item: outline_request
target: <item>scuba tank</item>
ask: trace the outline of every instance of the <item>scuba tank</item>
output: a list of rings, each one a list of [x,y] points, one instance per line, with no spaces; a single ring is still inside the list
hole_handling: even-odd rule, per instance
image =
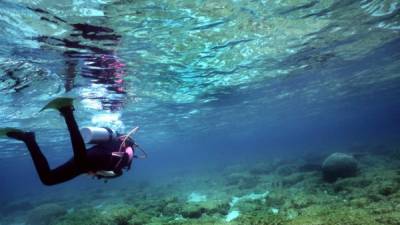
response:
[[[124,135],[121,136],[120,133],[116,132],[109,128],[105,127],[85,127],[80,130],[83,139],[86,144],[94,144],[109,143],[122,137],[123,137],[122,142],[119,146],[117,153],[118,152],[122,152],[124,146],[128,139],[131,139],[132,141],[131,136],[135,134],[138,131],[139,127],[136,127],[131,130],[128,134]],[[142,159],[147,158],[147,153],[138,145],[133,142],[133,146],[139,149],[142,153],[142,154],[138,156],[133,156],[136,158],[140,158]]]
[[[90,144],[97,144],[102,143],[109,142],[118,138],[118,133],[113,131],[112,129],[104,127],[85,127],[80,130],[83,139],[85,143]]]

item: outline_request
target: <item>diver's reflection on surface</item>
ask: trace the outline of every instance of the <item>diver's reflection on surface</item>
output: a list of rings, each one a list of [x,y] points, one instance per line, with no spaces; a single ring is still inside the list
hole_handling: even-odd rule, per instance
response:
[[[53,46],[62,47],[64,50],[63,54],[65,61],[65,80],[64,87],[67,92],[72,90],[77,85],[75,84],[77,73],[89,79],[92,84],[85,92],[84,98],[100,100],[102,109],[107,109],[113,111],[119,110],[123,104],[123,100],[121,95],[125,95],[124,83],[125,69],[125,65],[115,53],[116,48],[120,42],[121,36],[115,33],[112,28],[82,23],[69,24],[64,20],[52,15],[47,11],[40,9],[30,9],[42,15],[41,19],[57,24],[65,24],[73,29],[68,36],[63,38],[44,36],[40,36],[35,39],[38,41]]]
[[[72,90],[74,86],[75,77],[77,73],[75,68],[78,68],[78,64],[82,61],[82,65],[80,67],[80,75],[84,77],[90,78],[90,82],[93,84],[90,88],[89,92],[83,97],[91,99],[98,99],[101,101],[103,109],[108,109],[114,111],[120,109],[124,103],[120,97],[121,94],[125,94],[124,83],[123,79],[125,75],[124,67],[126,67],[117,56],[110,54],[95,54],[91,55],[85,54],[86,55],[78,54],[64,54],[66,61],[66,70],[65,87],[66,91]],[[108,91],[114,92],[112,100],[109,96]]]

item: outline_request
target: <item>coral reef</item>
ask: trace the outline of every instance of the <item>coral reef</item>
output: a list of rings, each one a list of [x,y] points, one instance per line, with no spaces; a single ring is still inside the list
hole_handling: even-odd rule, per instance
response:
[[[52,203],[47,203],[49,204],[44,204],[36,207],[29,212],[27,218],[27,224],[32,225],[49,225],[53,223],[56,219],[64,215],[67,211],[67,210],[58,204]]]
[[[353,156],[347,154],[341,153],[333,153],[325,159],[322,165],[322,169],[324,180],[328,181],[329,182],[333,182],[340,178],[355,176],[357,174],[358,168],[358,163]]]
[[[270,166],[267,162],[256,163],[252,165],[241,163],[219,172],[187,177],[171,177],[172,182],[148,184],[143,188],[138,184],[135,188],[131,187],[123,192],[96,191],[93,195],[85,195],[85,204],[77,204],[81,199],[78,194],[70,198],[64,197],[49,203],[49,199],[45,199],[43,204],[31,209],[35,203],[23,200],[11,202],[5,207],[10,216],[1,219],[0,224],[11,224],[22,223],[33,225],[140,225],[148,224],[155,225],[167,224],[178,225],[220,225],[224,224],[239,225],[245,224],[258,225],[335,225],[339,224],[354,225],[375,225],[380,224],[395,225],[400,224],[400,162],[390,154],[364,154],[358,158],[358,176],[340,177],[330,183],[325,181],[322,172],[317,169],[301,169],[305,160],[272,160]],[[24,217],[18,214],[21,210],[29,210],[28,215]],[[119,195],[120,199],[114,197]]]

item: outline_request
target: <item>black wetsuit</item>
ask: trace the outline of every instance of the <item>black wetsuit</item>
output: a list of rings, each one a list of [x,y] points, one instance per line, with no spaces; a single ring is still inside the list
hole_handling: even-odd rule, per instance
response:
[[[50,169],[49,165],[46,158],[41,151],[33,135],[29,138],[23,140],[26,144],[31,155],[38,174],[43,184],[48,185],[58,184],[72,179],[81,174],[86,173],[91,173],[99,171],[112,171],[117,175],[115,177],[122,175],[122,169],[130,167],[129,157],[125,152],[122,157],[113,156],[111,152],[118,152],[121,142],[122,141],[115,141],[104,144],[96,145],[87,150],[74,117],[72,108],[65,108],[60,111],[66,122],[70,134],[73,150],[73,158],[62,165],[54,169]],[[102,176],[97,176],[98,178],[102,178]]]

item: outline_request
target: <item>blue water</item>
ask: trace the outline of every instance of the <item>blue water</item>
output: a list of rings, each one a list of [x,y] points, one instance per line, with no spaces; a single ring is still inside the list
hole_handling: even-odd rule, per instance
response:
[[[218,170],[239,162],[250,165],[258,160],[267,161],[277,157],[295,158],[306,154],[348,149],[353,146],[398,145],[400,129],[400,3],[395,0],[333,1],[211,1],[132,1],[92,0],[88,1],[2,0],[0,6],[0,127],[14,127],[35,131],[39,143],[52,166],[60,164],[72,155],[65,123],[56,112],[37,113],[50,99],[61,96],[75,97],[75,114],[80,125],[106,126],[125,132],[136,126],[141,127],[135,139],[149,153],[149,159],[136,161],[132,169],[122,177],[105,184],[85,176],[64,184],[52,187],[43,186],[37,176],[24,144],[7,139],[0,139],[0,191],[0,203],[28,196],[38,198],[83,190],[94,190],[99,187],[112,188],[146,182],[158,182],[180,174],[196,175]]]

